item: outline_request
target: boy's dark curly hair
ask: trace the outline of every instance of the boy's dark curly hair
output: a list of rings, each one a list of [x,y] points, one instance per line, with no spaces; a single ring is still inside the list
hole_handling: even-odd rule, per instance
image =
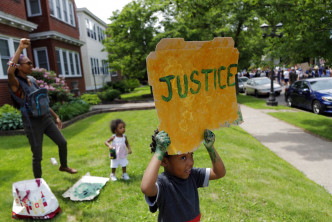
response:
[[[110,130],[111,128],[112,133],[117,133],[115,132],[119,124],[123,123],[124,125],[125,126],[126,126],[125,122],[121,119],[114,119],[116,120],[112,120],[110,126]]]
[[[151,149],[151,153],[155,153],[156,149],[156,137],[159,132],[158,128],[154,131],[154,135],[152,135],[152,141],[150,145]],[[168,158],[169,156],[167,152],[166,152],[164,156],[164,157]]]

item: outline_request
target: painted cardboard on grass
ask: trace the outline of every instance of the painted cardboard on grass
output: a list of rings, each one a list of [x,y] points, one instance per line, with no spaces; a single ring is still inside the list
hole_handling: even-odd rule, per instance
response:
[[[163,130],[167,132],[171,140],[171,144],[168,149],[169,154],[178,154],[193,151],[198,148],[203,139],[203,133],[205,129],[215,129],[232,124],[238,124],[242,121],[242,117],[237,105],[235,79],[239,54],[238,50],[234,46],[234,42],[232,38],[224,38],[218,37],[211,41],[197,41],[187,42],[182,38],[170,39],[162,39],[156,47],[155,52],[151,52],[147,58],[147,66],[149,83],[152,87],[153,91],[155,104],[159,121],[159,131]]]

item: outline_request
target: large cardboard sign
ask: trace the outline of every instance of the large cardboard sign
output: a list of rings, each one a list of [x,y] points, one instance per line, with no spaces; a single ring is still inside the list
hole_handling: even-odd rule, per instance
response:
[[[147,66],[149,82],[153,90],[155,104],[160,124],[158,128],[167,132],[171,140],[171,144],[168,149],[169,155],[184,153],[192,151],[198,148],[203,139],[203,133],[205,129],[215,129],[232,124],[238,124],[242,121],[242,117],[237,105],[235,79],[239,54],[238,50],[234,46],[234,42],[232,38],[224,38],[218,37],[211,41],[196,41],[186,42],[183,38],[167,39],[163,39],[157,44],[155,52],[151,52],[147,58]]]

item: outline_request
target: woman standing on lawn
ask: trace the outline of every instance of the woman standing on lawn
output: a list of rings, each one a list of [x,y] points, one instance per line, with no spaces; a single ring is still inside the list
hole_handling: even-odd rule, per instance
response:
[[[31,74],[33,66],[29,58],[21,54],[22,50],[29,47],[30,43],[29,39],[21,38],[19,46],[11,60],[8,63],[8,68],[7,73],[8,75],[9,89],[15,102],[19,103],[21,107],[22,119],[24,127],[24,130],[29,140],[32,153],[32,162],[34,177],[37,178],[42,178],[42,172],[41,166],[42,156],[42,152],[43,134],[46,134],[50,138],[58,145],[60,161],[61,165],[59,169],[60,171],[64,171],[72,174],[77,173],[77,170],[67,167],[67,142],[60,131],[62,127],[62,122],[55,112],[47,105],[48,113],[34,118],[31,112],[32,108],[26,105],[29,99],[27,94],[31,95],[31,93],[39,89],[35,82],[34,78],[27,74]],[[56,120],[57,126],[54,122],[51,116]],[[26,88],[28,91],[25,93]]]

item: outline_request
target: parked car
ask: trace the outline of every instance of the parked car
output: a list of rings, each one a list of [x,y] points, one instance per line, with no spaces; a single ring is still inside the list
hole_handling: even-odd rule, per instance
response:
[[[239,76],[238,81],[239,92],[243,93],[244,91],[244,84],[250,79],[246,77],[240,77]]]
[[[322,78],[316,78],[300,80],[295,82],[285,90],[285,99],[288,106],[296,106],[307,109],[312,110],[315,114],[326,113],[332,113],[332,77],[326,77]]]
[[[255,77],[257,78],[250,79],[245,83],[244,87],[244,91],[246,95],[254,95],[257,97],[261,95],[269,95],[271,86],[271,81],[269,78],[265,77]],[[280,95],[280,94],[282,90],[281,86],[278,83],[274,82],[274,89],[275,95]]]

